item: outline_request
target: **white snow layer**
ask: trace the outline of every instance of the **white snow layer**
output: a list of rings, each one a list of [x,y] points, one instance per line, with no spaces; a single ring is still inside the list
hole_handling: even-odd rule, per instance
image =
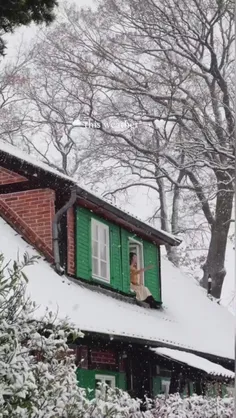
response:
[[[21,150],[17,147],[0,140],[0,150],[21,160],[36,167],[53,174],[59,177],[71,182],[71,183],[75,183],[72,178],[51,167],[27,153]]]
[[[26,267],[25,271],[29,279],[28,291],[32,298],[39,306],[37,314],[42,315],[47,307],[54,312],[58,312],[58,318],[68,317],[81,330],[133,338],[145,340],[153,346],[157,346],[158,342],[199,352],[206,353],[225,358],[234,359],[234,316],[228,312],[226,308],[208,299],[205,291],[192,278],[185,275],[162,256],[161,264],[162,274],[162,290],[163,310],[152,310],[127,303],[86,288],[80,284],[75,283],[66,277],[57,275],[51,266],[41,258],[35,265]],[[38,253],[22,239],[4,220],[0,217],[0,252],[4,254],[6,261],[13,260],[27,251],[30,256]]]
[[[164,357],[170,358],[179,362],[186,364],[190,366],[204,371],[208,374],[218,376],[222,376],[234,379],[235,373],[221,366],[203,358],[188,352],[171,349],[164,347],[159,347],[151,350],[155,352],[155,353]]]

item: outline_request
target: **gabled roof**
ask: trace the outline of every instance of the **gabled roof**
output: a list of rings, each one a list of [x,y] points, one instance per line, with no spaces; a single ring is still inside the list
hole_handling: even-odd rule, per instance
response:
[[[223,307],[207,298],[205,290],[198,285],[192,278],[185,275],[178,269],[173,266],[169,261],[162,257],[162,290],[164,305],[162,310],[150,310],[118,300],[95,291],[88,289],[78,282],[56,274],[51,266],[41,258],[37,264],[27,267],[25,271],[29,279],[28,290],[33,299],[41,307],[36,314],[43,314],[47,306],[51,311],[58,312],[59,317],[69,317],[77,327],[84,331],[99,333],[125,338],[139,340],[152,346],[165,346],[228,359],[234,359],[234,317]],[[16,259],[18,254],[22,255],[26,251],[31,255],[36,254],[35,250],[22,239],[4,220],[0,217],[0,229],[1,233],[0,250],[4,254],[7,261]]]
[[[104,211],[111,213],[114,220],[119,219],[123,221],[124,225],[136,228],[136,232],[141,231],[151,239],[157,240],[161,244],[168,244],[172,246],[178,246],[181,242],[181,240],[173,235],[159,229],[155,228],[149,224],[144,222],[136,217],[107,202],[106,201],[85,189],[80,187],[72,178],[34,158],[30,155],[23,152],[14,146],[11,145],[0,140],[0,167],[2,165],[9,169],[15,170],[20,168],[24,174],[31,174],[35,178],[39,179],[48,176],[52,178],[51,182],[54,187],[62,188],[61,182],[64,182],[67,187],[73,186],[77,188],[77,195],[79,199],[90,202],[90,204],[100,208]],[[10,161],[11,168],[9,165]]]
[[[220,376],[225,377],[230,379],[234,379],[235,373],[225,368],[220,365],[198,356],[194,354],[183,351],[181,351],[164,347],[159,347],[151,350],[157,354],[166,358],[171,359],[199,370],[203,371],[208,374],[214,376]]]

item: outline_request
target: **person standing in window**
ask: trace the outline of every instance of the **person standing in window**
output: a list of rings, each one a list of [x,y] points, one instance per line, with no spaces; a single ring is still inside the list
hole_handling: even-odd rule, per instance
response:
[[[151,265],[144,268],[138,269],[137,268],[137,255],[131,251],[130,256],[130,273],[131,289],[135,292],[137,301],[148,303],[151,309],[158,309],[159,307],[158,303],[156,302],[148,288],[140,284],[140,275],[141,273],[153,268],[153,266]]]

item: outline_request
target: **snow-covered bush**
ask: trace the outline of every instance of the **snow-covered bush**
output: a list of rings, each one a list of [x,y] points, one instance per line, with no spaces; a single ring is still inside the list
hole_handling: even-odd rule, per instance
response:
[[[140,413],[140,402],[131,398],[127,393],[120,390],[101,387],[96,393],[95,399],[88,401],[84,390],[78,387],[74,357],[71,354],[67,344],[68,336],[79,335],[68,322],[58,322],[49,311],[39,321],[34,302],[26,297],[27,278],[24,273],[24,267],[35,262],[35,258],[30,258],[25,254],[23,261],[5,264],[3,256],[0,255],[0,418],[121,418],[152,418],[152,413]]]
[[[117,389],[112,389],[102,385],[93,400],[88,400],[84,390],[78,387],[75,370],[75,361],[67,345],[68,337],[81,335],[66,321],[60,322],[48,311],[40,321],[35,313],[37,308],[33,302],[26,298],[27,279],[23,271],[24,267],[32,263],[36,260],[25,255],[23,261],[10,264],[4,264],[4,259],[0,254],[0,418],[178,418],[233,418],[233,399],[207,398],[195,396],[191,398],[182,399],[179,395],[172,395],[166,399],[162,396],[158,397],[147,412],[141,412],[139,400],[132,399],[127,393]]]
[[[128,393],[121,390],[117,388],[116,389],[112,389],[103,384],[101,384],[99,389],[96,391],[96,395],[94,399],[89,402],[88,408],[84,418],[149,418],[154,418],[152,413],[150,411],[144,412],[140,412],[140,401],[136,399],[132,399]]]
[[[168,418],[234,418],[234,405],[233,398],[206,398],[199,396],[193,396],[190,398],[181,398],[178,394],[168,396],[166,399],[164,395],[156,397],[155,404],[153,408],[153,402],[147,402],[150,406],[148,411],[144,412],[140,412],[140,401],[131,398],[127,393],[117,389],[108,389],[105,395],[102,387],[95,399],[89,402],[86,413],[84,410],[84,418]]]
[[[234,402],[233,398],[208,398],[200,396],[195,395],[189,398],[182,399],[178,394],[174,395],[171,395],[165,399],[165,397],[161,396],[157,397],[155,401],[155,407],[152,412],[154,418],[233,418],[234,414]]]
[[[0,418],[54,418],[64,417],[77,418],[84,416],[78,414],[88,403],[83,390],[78,388],[75,372],[74,358],[70,354],[66,343],[68,335],[75,331],[66,321],[57,323],[53,315],[48,312],[42,320],[36,320],[35,312],[36,308],[35,304],[26,298],[26,292],[27,279],[22,269],[27,265],[32,264],[35,260],[25,255],[22,263],[4,264],[4,259],[0,255]]]

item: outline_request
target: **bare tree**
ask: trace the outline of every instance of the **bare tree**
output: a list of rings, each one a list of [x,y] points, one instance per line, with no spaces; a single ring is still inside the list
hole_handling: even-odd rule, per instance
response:
[[[47,164],[67,175],[79,178],[81,173],[86,177],[90,169],[86,163],[91,154],[90,137],[88,130],[82,130],[73,125],[81,111],[82,101],[75,100],[70,91],[67,91],[67,87],[68,79],[55,77],[55,72],[43,65],[37,66],[37,51],[34,46],[31,52],[31,59],[27,67],[22,69],[21,75],[25,82],[21,89],[17,90],[21,99],[20,106],[24,109],[26,115],[27,131],[25,128],[21,130],[21,139],[23,148],[29,153],[33,154]],[[73,92],[83,98],[83,86],[77,86],[77,92]]]
[[[209,228],[210,240],[208,252],[204,266],[203,285],[206,286],[209,273],[213,279],[212,293],[219,298],[226,271],[224,265],[226,245],[232,211],[235,155],[234,143],[233,90],[233,5],[232,1],[166,0],[160,2],[156,0],[137,1],[125,0],[106,0],[101,2],[95,11],[85,10],[78,14],[73,7],[67,9],[65,21],[46,34],[41,55],[39,47],[36,62],[51,71],[59,83],[65,83],[69,99],[80,104],[80,116],[99,124],[100,130],[90,143],[91,151],[96,151],[96,160],[103,162],[109,160],[113,171],[117,168],[129,169],[137,180],[125,188],[140,184],[155,189],[161,201],[161,221],[163,229],[178,233],[178,209],[180,193],[185,191],[197,197],[202,212]],[[172,220],[167,213],[166,190],[171,187],[173,202]]]
[[[0,139],[11,143],[19,141],[19,133],[25,129],[26,129],[26,113],[19,104],[23,100],[18,93],[26,81],[21,71],[27,66],[30,60],[30,55],[22,51],[22,46],[18,49],[18,53],[15,57],[15,59],[10,61],[6,58],[1,62],[0,69]]]

